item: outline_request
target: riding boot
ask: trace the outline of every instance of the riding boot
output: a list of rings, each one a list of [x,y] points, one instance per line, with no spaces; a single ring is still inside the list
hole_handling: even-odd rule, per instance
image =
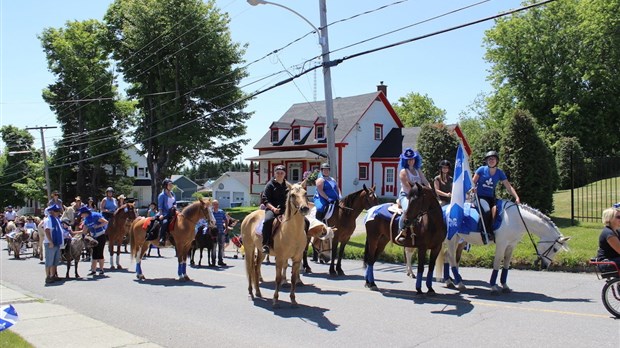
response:
[[[161,229],[160,227],[160,236],[159,243],[160,247],[164,247],[166,242],[166,236],[167,238],[166,232],[164,227],[163,225]]]

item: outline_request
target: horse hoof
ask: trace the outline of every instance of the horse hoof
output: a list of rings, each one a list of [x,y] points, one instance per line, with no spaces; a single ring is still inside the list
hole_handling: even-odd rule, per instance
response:
[[[139,274],[138,276],[137,274],[137,279],[141,280],[145,280],[145,276],[143,274]]]
[[[372,291],[379,291],[379,289],[375,283],[374,282],[368,283],[370,282],[366,282],[365,287],[371,290]]]
[[[332,270],[329,271],[330,276],[338,276],[338,273],[336,271]]]
[[[296,302],[291,302],[291,307],[294,308],[299,308],[299,304]]]
[[[118,270],[122,270],[124,268],[120,265],[117,265],[116,269]]]
[[[304,273],[308,273],[308,274],[312,273],[312,271],[310,267],[305,267],[304,269]]]
[[[429,288],[427,292],[427,295],[430,296],[435,296],[436,294],[436,292],[431,288]]]
[[[457,284],[456,287],[459,291],[463,291],[467,289],[465,285],[461,282]]]
[[[453,279],[448,278],[445,282],[445,287],[451,289],[456,289],[456,287],[453,281],[451,280]]]
[[[503,285],[502,288],[502,293],[512,293],[512,289],[507,286],[508,285]]]
[[[184,275],[183,279],[186,281],[190,281],[191,280],[188,275]]]
[[[256,294],[257,299],[258,298],[262,298],[262,295],[260,291],[257,291]]]
[[[337,271],[338,276],[345,276],[345,274],[343,270],[339,269]]]
[[[424,294],[424,293],[421,288],[416,288],[416,296],[423,296]]]
[[[501,291],[500,287],[496,285],[493,285],[491,288],[491,294],[498,295]]]

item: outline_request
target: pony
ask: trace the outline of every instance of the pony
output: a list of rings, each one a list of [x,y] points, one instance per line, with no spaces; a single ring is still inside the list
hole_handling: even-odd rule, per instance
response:
[[[409,244],[405,246],[418,248],[418,263],[416,281],[416,291],[418,295],[422,295],[422,281],[427,251],[430,250],[430,256],[426,284],[429,295],[434,295],[436,291],[432,288],[433,274],[436,260],[441,250],[443,241],[446,237],[446,227],[444,223],[442,210],[436,198],[434,189],[415,184],[408,194],[409,205],[401,218],[405,218],[411,222],[409,235],[414,235],[413,245],[409,239]],[[366,239],[364,257],[364,266],[366,267],[365,286],[374,291],[379,290],[374,280],[374,264],[388,242],[394,239],[398,233],[398,225],[394,219],[390,220],[377,217],[371,218],[376,210],[380,209],[384,204],[368,212],[365,225],[367,234]]]
[[[198,264],[200,268],[203,255],[203,249],[207,247],[207,261],[209,267],[214,267],[216,263],[216,257],[215,246],[217,242],[218,230],[216,227],[210,227],[205,225],[200,227],[195,237],[195,239],[192,243],[191,254],[191,266],[195,266],[194,257],[196,250],[200,250],[200,258]]]
[[[274,246],[269,253],[276,258],[276,277],[275,291],[272,304],[274,308],[278,307],[279,293],[285,274],[289,259],[293,260],[292,269],[290,299],[293,307],[297,306],[295,294],[303,254],[307,244],[304,216],[310,211],[306,195],[306,191],[301,184],[289,185],[285,211],[281,222],[272,236]],[[257,226],[262,226],[265,214],[264,210],[256,210],[244,218],[241,227],[243,245],[245,252],[245,259],[249,296],[254,300],[253,287],[257,298],[262,297],[259,286],[259,280],[261,276],[260,269],[264,255],[262,251],[262,234],[256,233]],[[313,234],[315,229],[311,229],[308,233]]]
[[[375,193],[375,185],[368,189],[364,183],[362,189],[348,195],[341,200],[341,203],[335,206],[332,216],[327,221],[327,225],[337,227],[334,230],[334,238],[331,249],[331,256],[329,274],[333,276],[344,276],[345,274],[342,268],[342,259],[344,255],[344,250],[354,231],[356,226],[356,219],[362,211],[378,204],[378,199]]]
[[[190,280],[186,272],[186,263],[191,244],[194,239],[194,232],[197,222],[202,218],[208,220],[210,215],[209,210],[211,204],[209,200],[200,199],[183,209],[183,212],[176,214],[176,218],[170,224],[170,235],[174,240],[175,249],[178,262],[178,267],[177,272],[179,281],[186,281]],[[136,260],[136,276],[140,281],[145,279],[141,266],[141,261],[152,243],[162,247],[158,240],[146,241],[146,230],[149,224],[147,218],[139,217],[131,224],[130,240],[131,258]]]
[[[499,212],[497,220],[501,223],[495,231],[495,254],[492,274],[490,279],[491,293],[512,292],[507,283],[508,271],[514,249],[522,238],[526,231],[536,234],[540,239],[535,246],[536,252],[543,269],[548,268],[557,252],[561,250],[568,250],[567,242],[571,237],[564,237],[550,218],[534,208],[523,204],[518,205],[510,201],[498,200],[498,207],[503,205],[503,210]],[[457,242],[461,239],[468,243],[478,245],[483,245],[482,233],[457,233],[448,240],[448,260],[455,279],[455,287],[460,290],[466,289],[458,270],[458,263],[456,259]],[[497,285],[497,277],[499,272],[500,264],[503,264],[500,280],[501,287]]]
[[[132,222],[136,219],[137,215],[134,203],[126,203],[118,208],[114,213],[112,218],[107,226],[106,233],[109,242],[108,244],[108,248],[110,256],[110,269],[122,269],[120,262],[120,251],[124,238],[129,232]],[[114,246],[116,246],[116,267],[114,263]]]
[[[11,251],[13,251],[15,259],[20,259],[20,253],[22,246],[27,242],[29,237],[26,231],[22,229],[15,229],[10,232],[6,234],[6,238],[8,245],[8,254],[11,255]]]
[[[76,280],[80,278],[78,271],[78,264],[80,260],[82,252],[85,248],[95,248],[99,242],[87,234],[81,234],[80,233],[81,237],[76,237],[72,238],[70,243],[62,250],[62,254],[67,265],[67,269],[65,278],[68,279],[70,278],[69,274],[71,266],[72,261],[76,262],[75,263],[74,270]]]

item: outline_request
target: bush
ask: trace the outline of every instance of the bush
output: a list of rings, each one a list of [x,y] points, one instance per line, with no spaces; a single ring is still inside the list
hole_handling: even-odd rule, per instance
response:
[[[527,203],[547,214],[553,211],[553,195],[555,187],[556,177],[555,164],[550,149],[538,134],[534,118],[527,111],[515,110],[508,122],[506,133],[502,140],[501,160],[499,165],[506,173],[511,183],[516,190],[522,202]]]
[[[455,159],[458,145],[458,142],[443,123],[437,124],[426,124],[422,125],[419,137],[417,143],[417,148],[423,159],[423,173],[430,182],[438,173],[438,165],[440,161],[446,159],[453,163]]]
[[[567,189],[571,188],[573,184],[572,181],[573,176],[572,173],[574,173],[574,183],[575,187],[581,187],[587,183],[587,178],[585,168],[584,155],[581,147],[577,139],[573,137],[564,137],[557,141],[555,145],[555,162],[558,173],[559,185],[559,189]]]

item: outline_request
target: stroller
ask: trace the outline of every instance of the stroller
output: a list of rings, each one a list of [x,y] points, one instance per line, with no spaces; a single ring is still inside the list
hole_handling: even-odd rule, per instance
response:
[[[241,253],[243,258],[244,256],[243,246],[242,243],[242,239],[240,234],[236,234],[233,232],[235,227],[239,221],[239,220],[235,219],[231,217],[229,220],[229,225],[228,225],[230,240],[234,246],[235,248],[235,255],[233,255],[234,260],[235,259],[239,259],[238,258],[239,253]]]

